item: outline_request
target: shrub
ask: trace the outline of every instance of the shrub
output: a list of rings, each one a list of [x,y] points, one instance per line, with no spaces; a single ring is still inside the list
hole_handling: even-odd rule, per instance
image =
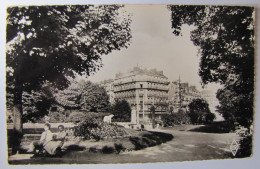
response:
[[[187,116],[186,112],[181,112],[180,110],[180,112],[172,114],[168,114],[162,115],[162,120],[165,127],[177,125],[188,124],[190,124],[190,119],[188,115]]]
[[[197,98],[198,99],[193,99],[191,103],[188,106],[190,111],[189,116],[192,124],[206,124],[210,123],[215,119],[215,115],[212,113],[211,112],[209,108],[209,105],[205,99]]]
[[[79,125],[75,127],[75,131],[74,132],[75,136],[79,136],[84,138],[85,139],[92,139],[99,140],[105,138],[109,138],[126,136],[127,134],[125,130],[124,129],[113,124],[109,124],[105,123],[100,120],[93,118],[89,118],[91,119],[86,119],[85,121],[80,123]]]
[[[250,157],[252,153],[252,133],[248,132],[248,131],[247,129],[245,133],[241,133],[240,136],[243,138],[239,141],[240,147],[241,148],[239,148],[235,157],[238,158]]]
[[[102,153],[107,154],[114,153],[115,151],[114,147],[112,147],[104,146],[101,151]]]
[[[74,110],[76,111],[72,111],[69,115],[69,116],[66,121],[68,122],[79,123],[83,122],[88,119],[93,119],[102,120],[105,115],[107,115],[107,113],[100,113],[90,112],[80,111]]]
[[[114,105],[112,105],[111,109],[111,113],[115,115],[112,120],[112,121],[117,122],[130,122],[131,120],[131,108],[129,104],[126,100],[116,100]]]

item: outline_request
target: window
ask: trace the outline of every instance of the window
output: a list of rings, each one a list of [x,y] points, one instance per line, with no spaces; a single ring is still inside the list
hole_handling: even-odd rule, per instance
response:
[[[140,88],[143,88],[143,84],[140,84]]]

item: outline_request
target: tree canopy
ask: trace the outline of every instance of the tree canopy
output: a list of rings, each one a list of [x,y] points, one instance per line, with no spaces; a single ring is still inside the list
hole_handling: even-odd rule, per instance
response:
[[[228,117],[235,117],[230,121],[237,121],[241,124],[247,126],[252,124],[253,113],[254,87],[254,7],[236,6],[188,6],[178,5],[180,6],[169,5],[168,8],[172,13],[171,17],[173,32],[177,36],[181,34],[181,29],[183,24],[194,25],[195,29],[191,33],[191,40],[193,41],[194,45],[199,47],[199,55],[201,56],[199,72],[203,85],[213,82],[222,84],[223,88],[218,91],[217,97],[220,101],[219,113],[231,115]],[[228,92],[235,97],[240,99],[232,99],[233,103],[228,106],[228,107],[234,111],[227,112],[228,108],[226,102],[223,100],[228,100],[228,95],[222,94]],[[235,107],[241,103],[239,102],[244,102],[243,106]]]
[[[63,87],[68,82],[65,76],[73,74],[73,71],[81,75],[85,73],[89,75],[97,70],[101,67],[101,54],[107,54],[113,50],[118,50],[123,47],[127,47],[129,41],[131,37],[129,25],[131,21],[129,17],[121,18],[118,11],[121,6],[115,5],[105,5],[97,6],[89,5],[73,6],[69,5],[67,6],[40,6],[18,7],[11,7],[7,9],[8,14],[7,19],[7,57],[8,77],[12,76],[16,80],[28,87],[34,87],[47,81],[54,82],[58,87]]]
[[[197,98],[198,99],[193,99],[188,106],[190,111],[189,113],[190,119],[193,124],[198,123],[205,123],[212,122],[214,120],[215,116],[213,113],[212,114],[209,108],[209,105],[205,99]]]
[[[120,122],[130,122],[131,120],[131,108],[129,104],[126,100],[118,100],[116,99],[114,104],[111,107],[111,112],[114,116],[112,120],[114,120]]]
[[[109,110],[110,105],[109,101],[109,97],[106,92],[105,89],[97,84],[91,83],[93,82],[88,81],[80,80],[82,81],[72,83],[71,86],[64,90],[61,90],[55,94],[55,98],[59,104],[63,106],[65,109],[69,109],[80,110],[88,112],[105,112]]]

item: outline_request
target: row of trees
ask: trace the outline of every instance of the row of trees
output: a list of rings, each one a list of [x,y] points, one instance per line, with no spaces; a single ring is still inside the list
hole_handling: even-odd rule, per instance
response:
[[[67,88],[63,90],[58,90],[54,88],[51,89],[51,94],[47,95],[42,91],[38,91],[24,92],[22,97],[23,115],[23,122],[38,122],[42,121],[45,115],[49,115],[52,122],[73,122],[80,121],[85,118],[89,116],[94,115],[93,113],[98,113],[102,116],[110,114],[115,114],[114,121],[130,121],[131,117],[131,109],[129,104],[124,100],[115,100],[115,104],[110,104],[109,97],[104,88],[97,84],[87,81],[83,80],[77,81],[71,80],[71,85]],[[13,106],[8,104],[10,109]],[[11,99],[10,95],[8,99]]]

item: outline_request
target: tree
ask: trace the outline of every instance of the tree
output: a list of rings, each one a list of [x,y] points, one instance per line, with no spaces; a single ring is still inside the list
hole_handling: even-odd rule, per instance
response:
[[[191,40],[193,41],[194,45],[199,47],[199,53],[201,57],[200,64],[199,74],[202,80],[203,85],[213,82],[222,84],[223,88],[219,90],[217,98],[220,100],[219,112],[233,122],[236,121],[240,124],[248,127],[252,124],[253,116],[254,84],[254,7],[232,6],[185,6],[181,5],[177,6],[169,5],[168,8],[172,13],[171,17],[173,32],[177,36],[181,34],[181,29],[183,24],[194,25],[195,29],[191,33]],[[228,104],[231,102],[224,102],[230,98],[223,93],[229,93],[237,99],[232,99],[232,104]],[[244,103],[238,107],[235,107],[241,103]]]
[[[250,99],[254,97],[249,95],[253,94],[252,93],[250,94],[238,93],[233,90],[231,86],[228,87],[217,91],[217,97],[219,100],[220,104],[217,108],[218,112],[220,112],[225,119],[230,122],[234,124],[236,122],[243,126],[248,127],[252,124],[253,116],[253,107],[249,107],[254,105],[253,104],[253,100]]]
[[[114,120],[120,122],[130,122],[131,120],[131,108],[129,104],[126,100],[115,100],[115,103],[113,104],[111,108],[111,112],[114,116],[112,120]]]
[[[155,118],[155,114],[156,110],[159,111],[157,110],[161,111],[159,110],[163,111],[163,110],[167,111],[167,109],[169,106],[170,105],[166,102],[165,98],[161,98],[157,101],[155,102],[157,103],[152,104],[149,109],[151,117],[152,123],[152,127],[155,128],[156,122]]]
[[[97,84],[91,83],[93,82],[87,81],[82,80],[78,82],[75,82],[77,81],[72,82],[71,86],[64,90],[61,90],[55,94],[55,97],[58,103],[68,110],[79,110],[87,112],[105,112],[109,110],[110,103],[109,102],[109,97],[106,92],[105,89]]]
[[[214,114],[210,112],[209,105],[206,100],[199,98],[195,99],[194,98],[188,106],[190,111],[189,115],[191,120],[191,121],[193,124],[198,123],[208,123],[213,121],[215,117],[215,115]]]
[[[33,6],[11,7],[7,8],[7,37],[6,35],[7,47],[6,58],[7,70],[6,74],[7,80],[7,92],[13,93],[13,110],[15,115],[14,128],[17,132],[22,132],[22,124],[21,120],[23,115],[22,96],[24,92],[29,92],[40,89],[47,81],[52,85],[61,89],[68,86],[69,82],[66,77],[72,76],[76,73],[87,76],[96,71],[102,66],[101,61],[101,55],[107,54],[114,50],[119,50],[129,45],[129,41],[131,37],[129,24],[130,26],[131,21],[129,16],[123,16],[119,14],[119,9],[123,6],[115,5],[102,5],[98,6],[88,5],[75,6],[68,5],[64,6]],[[8,88],[12,85],[13,89]]]

